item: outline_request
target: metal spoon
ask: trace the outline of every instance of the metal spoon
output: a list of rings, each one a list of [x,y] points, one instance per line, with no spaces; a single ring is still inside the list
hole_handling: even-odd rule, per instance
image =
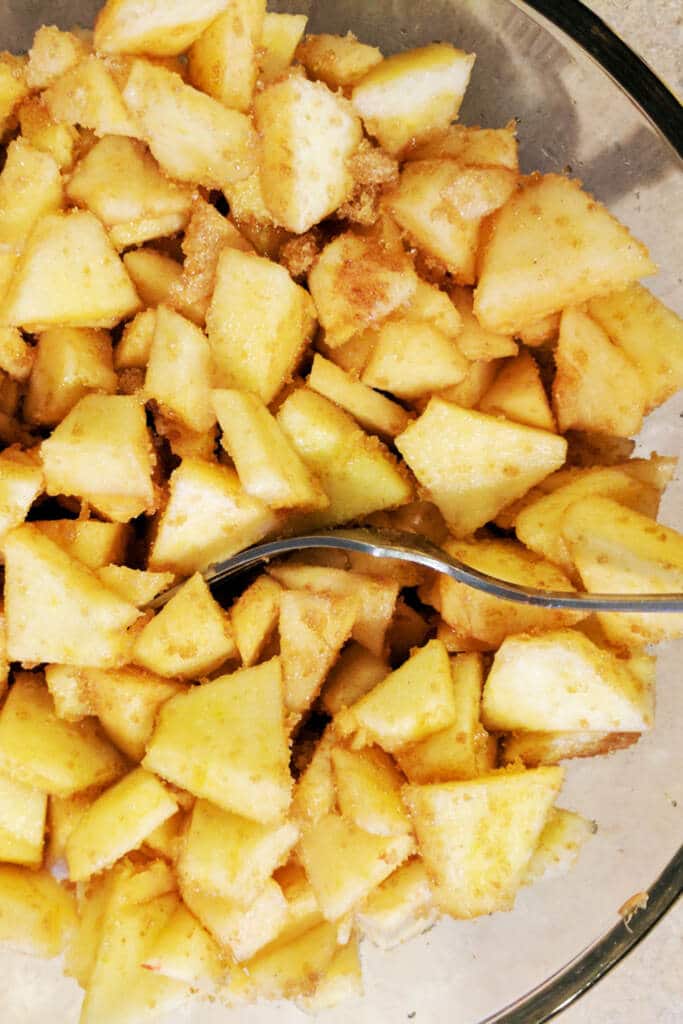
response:
[[[375,557],[408,561],[448,576],[492,596],[532,606],[587,611],[609,611],[659,613],[683,612],[683,593],[635,594],[602,594],[543,590],[501,580],[475,569],[452,557],[432,542],[416,533],[365,528],[344,528],[279,539],[251,547],[222,562],[210,566],[203,575],[207,583],[212,586],[222,583],[276,557],[309,549],[331,549],[361,553]],[[151,607],[163,606],[174,591],[167,591],[151,603]]]

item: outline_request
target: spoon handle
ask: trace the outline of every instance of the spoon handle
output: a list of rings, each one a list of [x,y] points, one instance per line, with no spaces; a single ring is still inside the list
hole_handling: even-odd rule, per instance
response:
[[[587,611],[613,611],[647,613],[683,613],[683,593],[635,594],[604,594],[543,590],[501,580],[473,568],[452,557],[427,539],[412,533],[364,528],[349,528],[332,530],[274,540],[247,549],[222,562],[211,565],[204,575],[208,585],[216,585],[279,556],[312,549],[330,549],[362,553],[371,556],[411,562],[445,575],[492,596],[532,606]],[[161,595],[160,602],[168,595]]]

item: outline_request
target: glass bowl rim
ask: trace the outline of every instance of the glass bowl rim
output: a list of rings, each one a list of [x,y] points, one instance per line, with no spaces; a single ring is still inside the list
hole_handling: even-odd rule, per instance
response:
[[[561,1012],[583,995],[626,956],[649,932],[675,903],[683,891],[683,845],[652,884],[632,913],[626,913],[622,907],[620,920],[607,932],[543,982],[503,1009],[485,1018],[480,1024],[543,1024]],[[511,0],[515,5],[533,18],[535,11],[576,43],[628,97],[679,158],[683,160],[683,106],[656,74],[603,20],[579,0],[565,0],[560,4],[555,0]]]

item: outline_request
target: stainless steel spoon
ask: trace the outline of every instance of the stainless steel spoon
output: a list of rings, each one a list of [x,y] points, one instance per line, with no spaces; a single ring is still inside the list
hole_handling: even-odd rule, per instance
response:
[[[210,566],[203,575],[210,587],[225,582],[259,565],[280,556],[311,549],[330,549],[362,553],[370,556],[410,562],[443,574],[492,596],[532,606],[587,611],[609,611],[659,613],[683,612],[683,593],[635,594],[603,594],[542,590],[504,581],[477,570],[452,557],[432,542],[416,533],[365,528],[344,528],[279,539],[251,547],[222,562]],[[151,603],[151,607],[163,606],[174,591],[167,591]]]

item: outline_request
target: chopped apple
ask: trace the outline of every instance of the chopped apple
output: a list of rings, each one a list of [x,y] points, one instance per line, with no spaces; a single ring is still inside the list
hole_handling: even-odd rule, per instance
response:
[[[625,287],[641,277],[654,273],[656,269],[645,248],[602,206],[575,181],[555,174],[530,176],[494,217],[482,256],[474,310],[482,325],[493,331],[516,332],[530,322],[563,309]]]
[[[475,57],[446,43],[434,43],[424,47],[399,53],[386,58],[372,67],[355,87],[352,96],[354,106],[362,116],[367,131],[378,139],[383,148],[394,155],[399,154],[412,140],[420,140],[439,130],[444,130],[456,118],[468,84]]]
[[[5,323],[33,330],[41,330],[51,326],[111,327],[139,309],[140,302],[126,271],[111,245],[101,224],[89,211],[74,210],[67,213],[52,213],[42,217],[31,234],[19,262],[3,305],[2,316]],[[93,275],[93,267],[97,267],[97,274]]]
[[[433,885],[435,902],[440,909],[456,918],[470,918],[489,913],[511,909],[562,782],[563,770],[554,766],[526,771],[512,770],[505,773],[484,775],[472,781],[405,787],[404,794],[418,836],[418,847]]]
[[[321,82],[312,82],[303,77],[293,76],[271,84],[256,96],[254,106],[256,125],[262,139],[260,174],[265,202],[276,223],[298,234],[305,232],[331,213],[349,197],[353,187],[353,180],[347,162],[362,140],[362,129],[360,121],[350,104]]]
[[[440,641],[432,640],[412,654],[409,659],[350,707],[339,712],[335,719],[335,727],[342,736],[356,735],[356,742],[360,747],[366,739],[376,742],[386,751],[393,752],[450,726],[454,722],[456,707],[448,657],[445,647]]]
[[[50,662],[80,666],[108,667],[122,663],[126,658],[128,639],[126,631],[139,617],[138,608],[114,595],[86,566],[72,558],[33,525],[25,524],[12,531],[5,540],[5,593],[8,652],[10,659],[32,664]]]
[[[277,525],[275,514],[263,502],[249,496],[241,487],[235,470],[188,456],[171,475],[169,499],[161,515],[149,558],[149,569],[166,570],[187,575],[227,558],[259,540]]]
[[[220,677],[173,698],[162,708],[143,763],[150,770],[226,810],[265,824],[279,822],[289,805],[291,797],[291,779],[289,771],[289,752],[285,728],[281,670],[278,658],[267,663]]]
[[[259,395],[265,404],[270,404],[280,390],[290,379],[315,327],[315,312],[309,295],[304,289],[294,283],[284,268],[266,258],[225,247],[218,261],[215,289],[207,315],[207,328],[219,386],[251,391]]]
[[[228,901],[245,910],[258,898],[275,869],[285,863],[290,852],[299,838],[299,829],[290,820],[276,825],[264,825],[225,811],[204,800],[198,800],[194,807],[177,867],[184,888],[195,888]]]
[[[125,760],[105,738],[95,719],[87,719],[79,723],[66,722],[56,716],[51,697],[41,677],[27,673],[18,673],[0,714],[0,769],[14,779],[48,794],[69,796],[80,791],[112,782],[125,771]]]
[[[66,844],[66,856],[71,881],[80,881],[112,865],[128,852],[137,848],[148,833],[176,812],[178,806],[168,791],[152,774],[138,768],[126,776],[92,803],[77,823]]]
[[[452,531],[458,537],[466,536],[482,526],[507,504],[519,497],[565,462],[567,443],[564,438],[551,433],[465,409],[436,397],[431,399],[424,414],[396,438],[396,445],[411,469],[439,508]]]
[[[483,722],[489,728],[497,730],[548,731],[589,730],[622,732],[643,731],[651,727],[653,719],[653,686],[641,678],[610,651],[597,646],[582,633],[571,630],[555,630],[540,635],[524,634],[508,637],[497,652],[485,685],[482,706]]]

